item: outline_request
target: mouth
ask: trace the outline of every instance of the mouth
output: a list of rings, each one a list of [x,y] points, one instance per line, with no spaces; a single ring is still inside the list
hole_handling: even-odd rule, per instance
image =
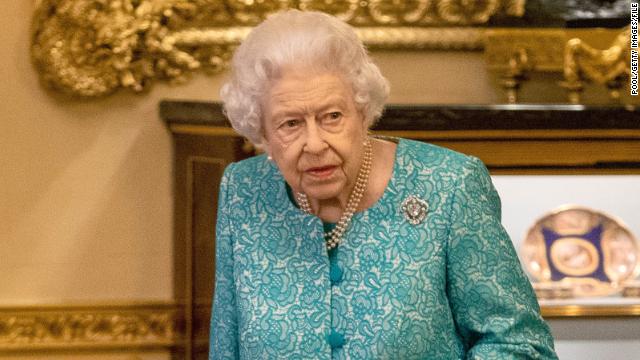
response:
[[[336,169],[338,167],[334,165],[329,165],[331,166],[326,166],[310,168],[305,171],[308,174],[314,177],[319,178],[326,178],[332,175]]]

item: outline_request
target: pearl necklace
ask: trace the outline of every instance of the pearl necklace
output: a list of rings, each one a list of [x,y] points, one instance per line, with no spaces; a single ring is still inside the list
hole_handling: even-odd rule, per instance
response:
[[[331,250],[337,247],[340,243],[344,234],[348,227],[355,212],[359,205],[365,191],[371,169],[373,153],[371,141],[368,139],[364,142],[365,149],[362,162],[357,177],[355,185],[349,197],[346,209],[333,230],[325,234],[325,238],[327,249]],[[313,214],[312,210],[307,197],[304,193],[297,192],[295,196],[299,206],[306,213]]]

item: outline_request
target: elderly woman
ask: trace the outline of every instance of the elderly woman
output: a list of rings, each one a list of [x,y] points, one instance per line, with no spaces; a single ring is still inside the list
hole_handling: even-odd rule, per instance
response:
[[[288,11],[274,15],[253,30],[234,55],[231,79],[221,91],[227,116],[234,128],[266,153],[228,166],[221,182],[217,226],[215,298],[211,327],[211,359],[368,359],[555,358],[552,336],[540,315],[537,302],[508,237],[500,223],[500,203],[486,169],[480,160],[432,145],[401,139],[375,138],[367,130],[380,117],[389,87],[349,25],[322,13]]]

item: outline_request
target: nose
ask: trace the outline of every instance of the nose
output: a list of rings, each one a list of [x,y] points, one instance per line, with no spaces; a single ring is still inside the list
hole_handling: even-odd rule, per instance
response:
[[[317,125],[315,121],[308,121],[306,128],[306,142],[304,146],[303,150],[309,153],[316,154],[320,153],[328,147],[328,145],[324,138],[324,135],[322,131]]]

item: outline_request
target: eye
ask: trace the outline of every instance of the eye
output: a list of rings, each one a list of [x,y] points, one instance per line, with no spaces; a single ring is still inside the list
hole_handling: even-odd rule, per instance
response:
[[[338,120],[342,118],[343,114],[340,112],[336,111],[334,112],[330,112],[328,115],[328,119],[331,120]]]
[[[299,125],[300,124],[300,120],[296,119],[288,119],[290,120],[286,120],[282,123],[281,127],[286,128],[293,128]]]

